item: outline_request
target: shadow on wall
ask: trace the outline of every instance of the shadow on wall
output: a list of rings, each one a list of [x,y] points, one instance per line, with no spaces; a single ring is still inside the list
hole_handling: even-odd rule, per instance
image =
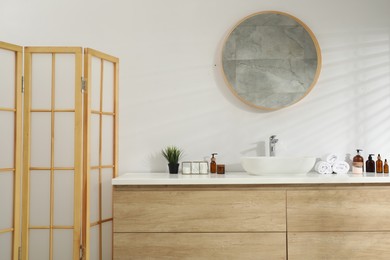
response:
[[[323,62],[322,71],[318,82],[309,95],[299,102],[287,108],[270,112],[261,111],[248,106],[236,98],[226,85],[219,67],[220,48],[215,49],[216,68],[202,66],[179,71],[175,70],[175,81],[183,84],[187,87],[179,88],[174,84],[170,84],[168,89],[154,94],[155,89],[151,88],[145,98],[138,98],[139,102],[132,107],[132,111],[144,111],[135,115],[137,122],[144,126],[134,133],[139,143],[135,143],[134,147],[144,147],[141,152],[134,149],[127,154],[134,153],[128,162],[130,170],[135,165],[140,171],[167,171],[167,164],[160,155],[159,149],[169,143],[175,143],[188,152],[186,160],[199,160],[213,152],[219,152],[218,162],[226,164],[227,171],[240,169],[240,157],[244,156],[267,155],[267,140],[271,134],[276,134],[281,142],[277,148],[277,156],[302,156],[306,155],[320,157],[326,153],[355,154],[355,148],[363,148],[365,153],[378,153],[390,155],[390,96],[390,52],[389,29],[385,29],[350,31],[337,33],[317,34],[317,38],[322,49]],[[200,78],[211,72],[218,92],[211,94],[209,78],[202,82],[188,82],[188,78]],[[157,107],[160,114],[175,115],[175,117],[155,117]],[[172,76],[170,75],[159,76],[167,81]],[[136,166],[139,161],[144,161],[141,167]],[[218,102],[214,102],[216,93],[218,97]]]
[[[250,148],[245,150],[241,151],[241,155],[244,156],[253,156],[254,153],[257,156],[266,156],[266,142],[264,141],[258,141],[260,142],[252,143],[253,147]]]
[[[314,91],[322,95],[314,96],[311,101],[316,108],[316,113],[311,113],[311,116],[305,119],[309,123],[320,117],[323,124],[310,125],[303,123],[308,128],[310,127],[315,138],[299,138],[299,134],[295,138],[297,143],[302,143],[304,147],[313,148],[313,144],[322,144],[330,152],[335,149],[345,153],[352,152],[354,148],[359,148],[390,153],[388,146],[390,139],[390,125],[388,113],[390,106],[390,80],[389,76],[390,64],[390,46],[388,30],[377,30],[361,31],[354,33],[319,35],[326,40],[329,46],[324,45],[322,50],[324,59],[323,72],[319,87]],[[298,129],[293,132],[299,132],[297,124],[291,126],[291,130]]]
[[[278,135],[290,149],[286,149],[286,155],[291,155],[300,148],[304,148],[305,154],[312,155],[329,152],[352,153],[355,148],[366,149],[368,153],[390,154],[390,92],[390,51],[389,28],[370,30],[361,30],[354,32],[323,34],[316,35],[322,48],[323,63],[322,70],[318,83],[307,97],[298,103],[288,108],[273,112],[269,112],[261,121],[257,120],[248,123],[245,127],[264,128]],[[216,81],[224,95],[235,105],[239,102],[229,91],[222,77],[222,72],[216,71]],[[249,144],[250,148],[242,151],[243,154],[254,149]],[[218,48],[216,58],[220,61],[220,48]],[[246,110],[254,112],[249,106]],[[271,122],[270,117],[275,117]]]
[[[161,172],[163,168],[164,169],[166,169],[162,171],[168,171],[167,161],[164,159],[161,153],[162,152],[156,152],[152,154],[151,154],[149,158],[149,161],[145,163],[150,167],[150,171],[153,172]]]

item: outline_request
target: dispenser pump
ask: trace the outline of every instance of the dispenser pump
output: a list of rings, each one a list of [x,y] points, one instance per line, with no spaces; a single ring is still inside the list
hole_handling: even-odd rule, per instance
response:
[[[210,173],[216,173],[217,171],[217,167],[215,155],[217,155],[217,153],[212,153],[212,156],[210,160],[211,161],[210,164]]]
[[[360,155],[360,151],[361,153],[362,149],[356,149],[357,153],[357,154],[353,159],[352,168],[352,172],[355,174],[362,174],[364,171],[364,158]]]

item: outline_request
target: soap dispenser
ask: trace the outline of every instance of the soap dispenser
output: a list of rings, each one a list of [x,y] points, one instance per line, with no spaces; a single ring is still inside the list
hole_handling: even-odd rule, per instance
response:
[[[383,162],[382,162],[380,154],[379,153],[377,158],[376,165],[376,172],[379,173],[383,173]]]
[[[374,173],[375,171],[375,162],[376,161],[372,160],[372,156],[374,156],[374,154],[369,154],[368,160],[366,162],[366,172],[370,172]]]
[[[355,174],[362,174],[364,171],[364,158],[359,154],[362,150],[361,149],[357,149],[357,154],[354,158],[353,156],[352,171],[352,173]]]
[[[210,165],[210,173],[216,173],[217,171],[217,167],[215,155],[217,155],[217,153],[212,153],[212,155]]]

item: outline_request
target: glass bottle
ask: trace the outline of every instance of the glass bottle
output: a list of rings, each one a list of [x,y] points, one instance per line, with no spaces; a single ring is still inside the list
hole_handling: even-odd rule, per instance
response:
[[[389,166],[387,160],[388,159],[385,159],[384,164],[384,171],[383,172],[388,174],[389,172]]]
[[[215,155],[217,155],[217,153],[212,153],[212,155],[210,165],[210,173],[216,173],[217,171],[217,167]]]
[[[366,172],[369,173],[375,173],[375,162],[372,158],[372,156],[376,156],[373,154],[369,154],[368,160],[366,162]]]
[[[357,174],[362,174],[364,171],[364,161],[363,157],[359,154],[361,150],[362,149],[357,149],[357,154],[353,159],[352,169],[352,173]]]
[[[379,173],[383,173],[383,160],[382,162],[381,157],[379,153],[377,158],[376,165],[376,172]]]

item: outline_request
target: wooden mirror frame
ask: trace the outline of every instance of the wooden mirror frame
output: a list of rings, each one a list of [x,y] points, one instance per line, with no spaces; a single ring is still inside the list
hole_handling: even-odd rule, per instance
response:
[[[237,23],[233,27],[227,35],[223,43],[221,54],[222,73],[225,81],[232,93],[243,102],[252,107],[259,109],[271,111],[281,109],[292,105],[296,103],[308,95],[317,82],[320,74],[322,63],[321,50],[317,40],[313,33],[307,25],[297,18],[289,14],[283,12],[275,11],[262,11],[250,15],[242,19]],[[307,32],[311,39],[313,43],[316,52],[317,58],[316,67],[312,82],[311,82],[302,95],[297,98],[289,103],[274,107],[269,107],[259,104],[257,104],[251,101],[246,99],[238,93],[233,85],[229,80],[225,70],[224,55],[225,48],[227,43],[229,39],[232,35],[235,30],[243,23],[249,19],[255,16],[264,14],[278,14],[294,20],[297,23]]]

